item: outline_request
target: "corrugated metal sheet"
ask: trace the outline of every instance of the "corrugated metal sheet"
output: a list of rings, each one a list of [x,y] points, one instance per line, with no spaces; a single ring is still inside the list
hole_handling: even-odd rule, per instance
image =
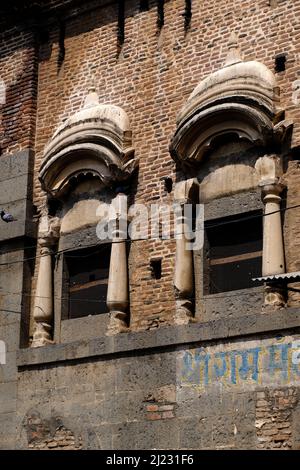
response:
[[[300,280],[300,271],[297,272],[285,273],[273,275],[262,277],[256,278],[252,278],[252,281],[260,281],[265,282],[279,280],[292,280],[290,281],[296,280]]]

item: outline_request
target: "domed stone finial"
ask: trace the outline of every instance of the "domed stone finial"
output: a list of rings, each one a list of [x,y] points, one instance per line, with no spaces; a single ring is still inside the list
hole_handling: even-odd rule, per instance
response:
[[[227,57],[225,62],[225,66],[231,65],[235,63],[241,62],[241,59],[239,51],[238,40],[237,35],[233,32],[231,32],[228,44],[228,52]]]
[[[85,99],[84,106],[84,108],[89,108],[91,107],[99,104],[99,99],[98,95],[96,91],[96,87],[94,82],[93,80],[88,89],[88,93]]]

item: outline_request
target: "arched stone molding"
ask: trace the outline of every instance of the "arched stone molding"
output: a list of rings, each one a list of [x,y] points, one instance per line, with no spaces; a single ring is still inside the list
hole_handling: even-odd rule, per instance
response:
[[[225,136],[233,136],[238,139],[250,142],[256,146],[269,147],[282,145],[292,127],[292,123],[283,119],[284,114],[279,107],[279,91],[273,73],[263,64],[256,61],[242,61],[239,55],[236,41],[232,36],[228,57],[224,67],[206,78],[197,86],[188,99],[178,116],[176,131],[171,141],[170,152],[173,159],[181,166],[192,166],[202,161],[206,154],[214,150]]]
[[[125,180],[130,176],[137,164],[134,158],[134,149],[132,145],[132,134],[128,117],[126,113],[122,108],[112,105],[100,104],[96,93],[92,90],[86,98],[84,108],[63,123],[54,134],[50,142],[45,149],[39,175],[43,189],[54,197],[58,197],[66,191],[72,181],[82,175],[91,175],[99,177],[104,184],[109,185],[113,182]]]

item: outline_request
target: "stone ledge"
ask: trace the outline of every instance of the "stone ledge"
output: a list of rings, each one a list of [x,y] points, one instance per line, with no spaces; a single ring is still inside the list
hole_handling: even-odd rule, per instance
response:
[[[38,365],[77,360],[94,357],[125,353],[131,354],[149,349],[169,347],[174,347],[185,344],[223,340],[229,338],[280,331],[296,328],[300,328],[300,308],[286,308],[267,314],[257,313],[241,317],[216,320],[204,323],[193,323],[182,326],[165,326],[152,331],[123,333],[115,336],[94,338],[90,340],[83,340],[62,344],[57,344],[36,348],[20,349],[17,354],[17,365],[22,368],[33,367]]]

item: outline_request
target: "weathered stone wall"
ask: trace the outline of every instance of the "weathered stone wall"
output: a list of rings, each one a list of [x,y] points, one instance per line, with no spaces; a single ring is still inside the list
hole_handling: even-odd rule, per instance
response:
[[[106,356],[109,346],[102,345],[102,356],[74,361],[74,356],[82,354],[87,343],[75,346],[67,354],[70,362],[59,362],[59,356],[64,357],[63,349],[57,350],[55,365],[48,362],[52,360],[44,349],[23,356],[21,363],[32,362],[31,367],[23,366],[19,375],[17,431],[19,448],[58,448],[64,445],[68,448],[137,449],[195,449],[272,448],[299,449],[299,399],[300,367],[293,363],[293,342],[300,336],[287,334],[280,337],[264,335],[262,339],[242,337],[229,341],[219,340],[212,343],[197,343],[178,346],[169,344],[167,348],[152,350],[147,349],[147,341],[154,341],[156,332],[150,332],[140,338],[139,350],[132,351],[128,350],[126,354]],[[123,339],[118,346],[129,350],[135,339]],[[188,330],[181,330],[181,341],[187,340]],[[115,347],[111,344],[111,351],[119,348],[115,342]]]
[[[0,258],[0,339],[5,342],[6,350],[5,364],[0,364],[0,448],[11,448],[15,447],[16,431],[17,389],[17,364],[16,355],[20,345],[20,331],[23,330],[26,337],[28,334],[28,326],[25,322],[21,322],[21,315],[28,306],[24,297],[24,303],[22,306],[22,291],[28,291],[28,284],[24,278],[21,266],[23,265],[24,251],[22,245],[18,244],[2,246],[2,252]],[[28,279],[29,271],[25,268]]]

